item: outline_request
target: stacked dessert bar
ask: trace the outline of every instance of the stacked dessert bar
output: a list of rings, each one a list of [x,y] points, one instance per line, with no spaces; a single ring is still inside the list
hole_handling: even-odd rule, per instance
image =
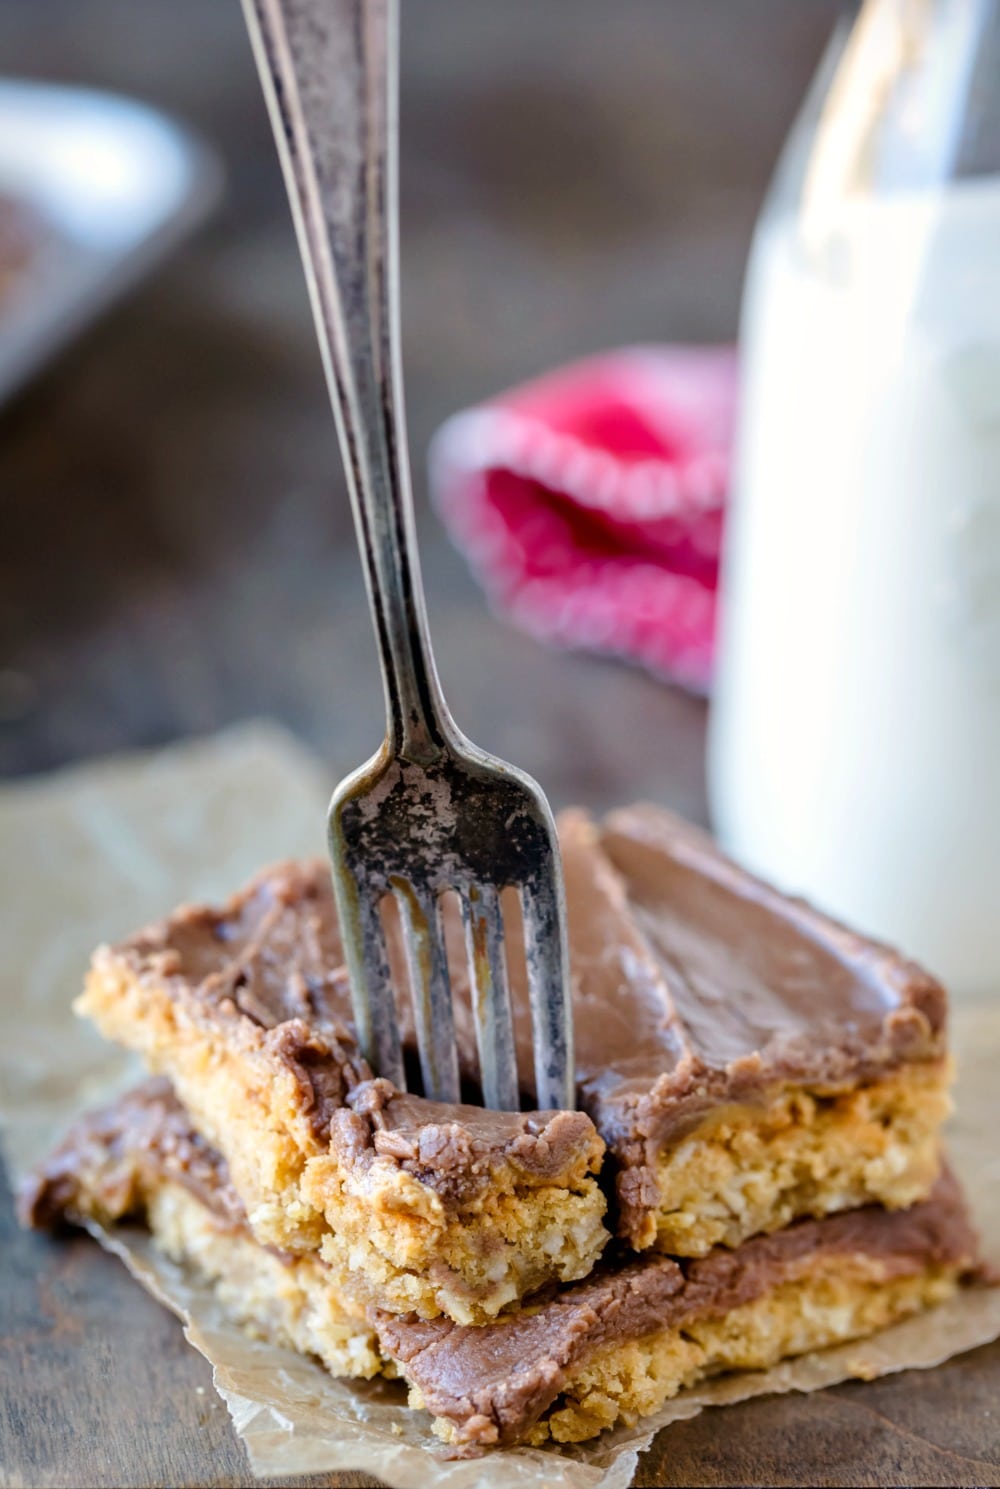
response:
[[[79,1007],[106,1036],[140,1053],[153,1077],[114,1106],[83,1118],[22,1195],[31,1221],[142,1218],[160,1246],[213,1286],[223,1307],[249,1329],[318,1358],[338,1376],[401,1375],[442,1436],[461,1451],[519,1442],[576,1441],[650,1413],[681,1388],[720,1370],[765,1368],[780,1359],[868,1333],[949,1296],[974,1271],[976,1246],[959,1189],[941,1164],[939,1129],[949,1107],[944,990],[921,970],[760,883],[721,856],[707,837],[660,810],[643,806],[614,813],[599,824],[574,811],[559,822],[568,896],[580,1111],[503,1113],[433,1103],[373,1077],[357,1050],[327,866],[318,862],[271,869],[221,909],[186,908],[117,947],[98,950]],[[473,1079],[475,1056],[458,922],[448,927],[463,1069]],[[508,944],[521,1072],[532,1068],[523,963],[513,934]]]

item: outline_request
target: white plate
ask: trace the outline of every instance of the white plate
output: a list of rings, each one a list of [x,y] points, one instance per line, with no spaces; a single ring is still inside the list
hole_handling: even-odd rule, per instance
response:
[[[131,99],[93,90],[30,81],[0,80],[0,192],[43,219],[46,238],[16,279],[0,307],[0,400],[5,400],[88,323],[135,284],[203,218],[219,194],[223,175],[217,155],[169,118]]]

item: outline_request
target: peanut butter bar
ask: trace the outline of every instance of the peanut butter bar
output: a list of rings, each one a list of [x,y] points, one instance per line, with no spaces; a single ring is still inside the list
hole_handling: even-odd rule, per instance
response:
[[[580,1113],[509,1115],[432,1104],[371,1078],[356,1050],[328,873],[324,864],[287,865],[266,873],[222,910],[187,909],[114,949],[99,950],[79,1006],[107,1036],[140,1051],[152,1070],[168,1073],[197,1126],[224,1155],[257,1238],[289,1250],[319,1249],[358,1297],[392,1310],[479,1324],[543,1284],[586,1276],[606,1241],[596,1174],[603,1152],[619,1236],[632,1247],[692,1257],[792,1222],[870,1203],[905,1207],[928,1193],[939,1170],[939,1128],[948,1110],[944,991],[937,982],[900,957],[769,888],[722,857],[705,835],[654,807],[612,813],[600,826],[576,811],[559,818],[568,898]],[[476,1061],[461,929],[446,913],[462,1069],[473,1079]],[[507,938],[520,1066],[530,1105],[530,1024],[517,926]]]
[[[580,813],[563,814],[561,828],[569,907],[581,1105],[591,1114],[615,1164],[620,1235],[638,1250],[651,1245],[676,1256],[698,1256],[805,1216],[818,1216],[875,1202],[891,1207],[907,1206],[929,1193],[939,1171],[940,1126],[949,1109],[945,990],[931,977],[887,948],[852,933],[800,902],[782,895],[727,860],[706,835],[661,809],[643,806],[613,812],[597,829]]]
[[[435,1431],[460,1453],[516,1443],[575,1442],[649,1414],[682,1388],[723,1370],[765,1368],[783,1358],[862,1336],[946,1298],[975,1274],[976,1244],[956,1182],[944,1173],[930,1197],[905,1212],[872,1207],[787,1228],[684,1263],[651,1252],[639,1259],[619,1249],[582,1282],[546,1288],[524,1307],[480,1328],[362,1308],[340,1291],[334,1272],[315,1254],[278,1252],[254,1240],[223,1160],[196,1132],[165,1081],[152,1081],[103,1111],[81,1119],[20,1195],[21,1219],[39,1226],[71,1221],[145,1219],[158,1246],[213,1290],[225,1313],[253,1333],[318,1358],[335,1376],[403,1375],[410,1386],[410,1404],[433,1413]]]
[[[768,1368],[782,1359],[866,1335],[949,1297],[974,1272],[977,1244],[956,1182],[944,1175],[928,1198],[905,1212],[872,1207],[790,1227],[683,1263],[653,1253],[625,1263],[602,1262],[591,1277],[480,1329],[461,1327],[446,1319],[427,1321],[374,1313],[382,1353],[392,1356],[410,1385],[410,1403],[434,1414],[434,1430],[449,1443],[470,1451],[515,1443],[578,1442],[620,1423],[632,1425],[681,1390],[721,1371]]]
[[[395,1369],[382,1357],[364,1308],[337,1290],[329,1272],[316,1253],[294,1255],[260,1245],[253,1238],[224,1160],[196,1133],[166,1080],[154,1078],[108,1107],[80,1118],[47,1162],[27,1182],[18,1197],[21,1222],[43,1229],[93,1219],[105,1226],[127,1219],[146,1223],[158,1248],[211,1289],[227,1315],[253,1334],[305,1354],[316,1355],[333,1375],[367,1379]]]
[[[257,1240],[292,1252],[319,1252],[351,1296],[392,1310],[480,1323],[546,1282],[586,1276],[609,1237],[602,1221],[607,1202],[595,1179],[604,1150],[590,1119],[581,1112],[495,1113],[473,1105],[444,1106],[399,1091],[384,1080],[373,1080],[356,1047],[328,867],[317,863],[283,866],[264,874],[222,909],[185,909],[116,948],[98,950],[79,1006],[108,1037],[140,1052],[152,1072],[167,1074],[197,1128],[222,1155]]]

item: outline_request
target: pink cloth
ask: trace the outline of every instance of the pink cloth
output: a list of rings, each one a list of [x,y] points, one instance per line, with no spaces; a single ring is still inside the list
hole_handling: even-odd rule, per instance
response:
[[[696,691],[708,690],[712,669],[721,526],[728,483],[738,378],[734,348],[631,348],[579,362],[509,391],[489,403],[454,416],[440,429],[430,453],[434,502],[449,532],[500,611],[543,640],[627,657]]]

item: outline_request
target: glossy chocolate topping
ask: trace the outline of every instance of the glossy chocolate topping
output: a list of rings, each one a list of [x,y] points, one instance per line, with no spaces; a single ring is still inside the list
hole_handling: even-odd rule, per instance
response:
[[[651,1163],[657,1150],[723,1102],[752,1101],[769,1088],[789,1082],[829,1091],[884,1072],[907,1059],[938,1059],[943,1052],[946,997],[939,983],[892,951],[844,929],[799,901],[781,895],[723,858],[708,837],[659,808],[642,806],[612,813],[598,830],[579,812],[563,813],[560,824],[570,917],[578,1080],[582,1104],[622,1163]]]
[[[108,1222],[143,1213],[146,1197],[165,1181],[178,1183],[194,1194],[224,1226],[235,1229],[245,1225],[245,1211],[230,1182],[225,1161],[197,1134],[166,1079],[154,1077],[107,1106],[79,1117],[50,1157],[29,1176],[18,1194],[18,1213],[22,1223],[40,1228],[54,1227],[65,1219],[91,1215]]]
[[[123,942],[112,954],[127,961],[138,976],[150,973],[198,996],[188,1000],[189,1012],[196,1016],[199,1003],[206,1018],[219,1013],[232,1019],[238,1015],[268,1032],[290,1026],[305,1030],[339,1052],[343,1064],[354,1063],[345,1078],[352,1085],[369,1075],[357,1055],[350,1015],[350,994],[327,865],[317,860],[280,864],[263,872],[220,908],[187,906]]]
[[[331,1146],[345,1164],[356,1171],[365,1169],[377,1158],[390,1158],[422,1183],[434,1189],[444,1203],[466,1204],[490,1189],[498,1165],[513,1171],[517,1180],[529,1186],[582,1179],[588,1171],[597,1171],[604,1150],[588,1117],[579,1112],[527,1113],[498,1113],[467,1105],[445,1105],[398,1092],[388,1081],[371,1080],[356,1088],[349,1098],[350,1109],[336,1113],[331,1125]]]
[[[826,1256],[850,1254],[875,1261],[884,1280],[937,1268],[970,1268],[975,1261],[976,1243],[957,1183],[945,1175],[930,1198],[907,1211],[888,1212],[876,1206],[821,1219],[800,1221],[781,1232],[748,1240],[735,1250],[717,1249],[702,1259],[681,1264],[660,1255],[618,1264],[602,1263],[586,1280],[563,1289],[536,1306],[479,1328],[463,1327],[443,1318],[428,1322],[374,1311],[372,1316],[383,1351],[399,1361],[434,1415],[452,1421],[464,1442],[504,1443],[518,1439],[556,1399],[572,1373],[601,1347],[684,1326],[696,1318],[723,1315],[761,1296]]]

